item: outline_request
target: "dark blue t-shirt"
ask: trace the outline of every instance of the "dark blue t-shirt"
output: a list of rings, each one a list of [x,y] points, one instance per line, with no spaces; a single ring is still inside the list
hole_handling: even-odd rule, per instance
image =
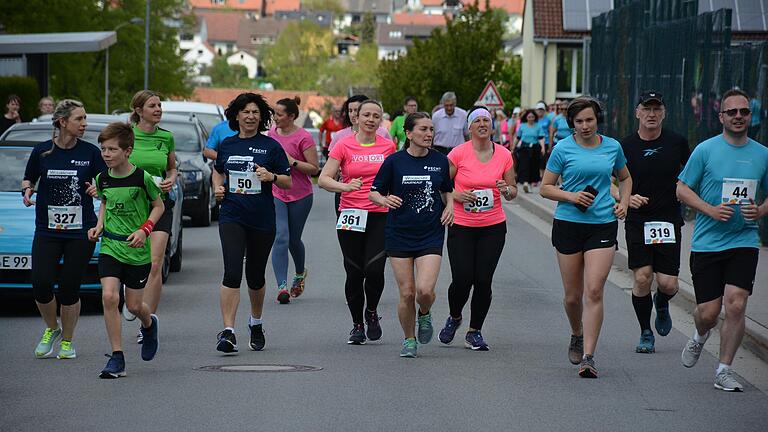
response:
[[[385,195],[394,195],[402,199],[403,203],[399,209],[389,209],[385,231],[385,250],[407,252],[435,248],[442,248],[443,244],[445,229],[440,220],[445,205],[442,200],[441,193],[453,191],[453,183],[450,177],[448,158],[441,153],[430,149],[425,157],[414,157],[405,150],[398,151],[385,159],[374,180],[371,189]]]
[[[220,209],[219,223],[238,223],[247,227],[266,232],[274,232],[276,228],[275,223],[275,213],[272,189],[272,183],[263,183],[257,194],[258,182],[254,171],[260,166],[277,175],[290,175],[290,167],[285,153],[280,144],[274,139],[260,133],[251,138],[243,139],[236,135],[226,138],[219,146],[215,169],[225,177],[225,196]]]
[[[53,237],[70,238],[87,238],[87,230],[95,226],[97,220],[94,210],[93,199],[85,193],[87,181],[92,185],[97,174],[107,169],[99,149],[91,143],[78,139],[74,147],[65,150],[56,146],[50,154],[43,157],[42,153],[49,151],[53,145],[52,140],[45,141],[35,146],[30,155],[25,172],[24,179],[36,184],[36,234]],[[81,215],[77,215],[77,207],[81,207]],[[74,228],[79,221],[81,228]]]

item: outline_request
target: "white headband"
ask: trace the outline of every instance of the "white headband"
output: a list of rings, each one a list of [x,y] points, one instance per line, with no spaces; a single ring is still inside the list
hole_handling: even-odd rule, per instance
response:
[[[484,108],[480,108],[471,112],[468,117],[468,124],[472,124],[474,120],[475,120],[479,117],[485,117],[489,119],[490,120],[492,120],[492,117],[489,111]]]

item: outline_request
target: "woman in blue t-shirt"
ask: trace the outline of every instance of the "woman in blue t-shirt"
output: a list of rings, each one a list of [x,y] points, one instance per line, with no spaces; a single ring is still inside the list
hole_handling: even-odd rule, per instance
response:
[[[517,150],[519,162],[518,179],[523,182],[523,188],[526,193],[530,193],[530,184],[539,182],[540,178],[539,173],[539,163],[540,159],[544,154],[544,135],[540,125],[537,122],[537,116],[534,110],[526,110],[522,117],[523,121],[518,129],[515,140],[515,147]]]
[[[288,160],[284,151],[277,141],[261,133],[268,130],[274,112],[262,96],[254,93],[242,93],[231,102],[225,112],[232,130],[238,131],[237,135],[226,138],[219,146],[213,173],[213,183],[217,201],[222,201],[219,218],[219,231],[224,263],[224,275],[220,290],[221,308],[224,328],[218,335],[217,350],[226,354],[238,352],[235,331],[235,320],[240,298],[240,288],[243,272],[243,261],[245,257],[245,270],[251,309],[248,325],[250,335],[249,346],[251,350],[260,351],[265,345],[262,318],[266,266],[276,233],[275,208],[272,191],[273,184],[282,189],[290,189],[292,185]]]
[[[38,359],[51,356],[57,342],[61,341],[57,359],[72,359],[77,356],[72,342],[80,311],[79,289],[96,244],[88,240],[87,231],[96,225],[96,216],[94,212],[93,200],[85,191],[97,174],[107,169],[99,149],[94,145],[81,140],[87,126],[85,110],[82,103],[72,100],[61,100],[52,115],[54,130],[53,138],[35,146],[30,155],[22,184],[23,205],[36,207],[36,226],[31,258],[33,295],[46,327],[34,354]],[[57,320],[57,299],[61,306],[61,327]],[[60,289],[54,299],[54,285],[57,281]],[[62,259],[59,278],[55,277]],[[31,199],[37,186],[36,200]]]
[[[376,204],[389,209],[385,229],[385,249],[389,257],[400,291],[398,316],[405,335],[400,357],[417,357],[417,343],[414,327],[417,317],[414,301],[418,306],[418,343],[424,344],[429,343],[433,335],[431,307],[435,300],[435,287],[440,267],[446,225],[453,224],[453,206],[447,205],[454,185],[450,177],[448,158],[441,153],[431,149],[434,127],[427,113],[417,112],[407,115],[404,124],[406,139],[403,150],[386,158],[379,170],[372,185],[369,199]]]
[[[597,101],[590,98],[577,98],[572,101],[566,110],[566,120],[576,130],[573,135],[562,140],[555,146],[547,164],[540,193],[544,197],[558,202],[553,221],[552,243],[556,250],[565,292],[564,304],[572,332],[568,359],[574,364],[580,364],[579,375],[586,378],[597,378],[597,371],[593,358],[603,319],[603,289],[614,257],[618,224],[616,219],[625,217],[632,187],[632,183],[621,146],[615,139],[598,134],[597,129],[601,108]],[[610,193],[612,174],[615,170],[620,183],[620,202],[615,202]],[[556,185],[558,178],[562,178],[562,188]]]

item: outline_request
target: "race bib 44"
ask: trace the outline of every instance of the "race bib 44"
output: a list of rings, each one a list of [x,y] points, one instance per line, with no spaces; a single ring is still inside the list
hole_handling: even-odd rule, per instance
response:
[[[754,203],[755,195],[757,187],[757,180],[750,179],[728,178],[724,178],[722,186],[722,203],[732,205],[734,204],[741,205]]]

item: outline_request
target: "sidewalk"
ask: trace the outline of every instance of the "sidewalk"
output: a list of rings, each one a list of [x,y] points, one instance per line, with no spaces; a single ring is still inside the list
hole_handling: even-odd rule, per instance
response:
[[[768,362],[768,248],[761,247],[759,253],[759,262],[753,292],[749,299],[746,316],[746,333],[743,344],[764,360]],[[682,227],[682,245],[680,272],[679,276],[680,288],[679,295],[672,301],[689,303],[680,305],[690,310],[696,305],[689,264],[691,240],[694,223],[690,222]],[[515,201],[527,210],[542,219],[551,223],[557,203],[541,197],[538,188],[534,188],[531,193],[525,194],[521,188]],[[627,268],[627,253],[624,229],[624,224],[620,222],[618,232],[619,249],[613,262],[619,267]]]

